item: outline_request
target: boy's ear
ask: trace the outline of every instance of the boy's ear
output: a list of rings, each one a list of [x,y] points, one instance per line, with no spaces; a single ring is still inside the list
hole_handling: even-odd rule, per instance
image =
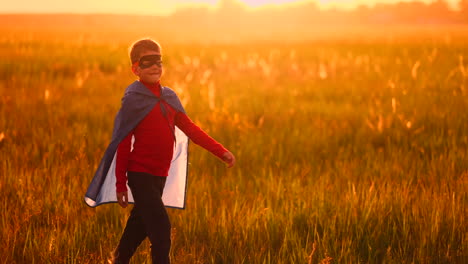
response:
[[[131,69],[134,74],[138,76],[138,65],[132,65]]]

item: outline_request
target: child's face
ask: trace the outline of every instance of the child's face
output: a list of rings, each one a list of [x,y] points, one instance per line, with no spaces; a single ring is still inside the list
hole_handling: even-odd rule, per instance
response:
[[[162,66],[160,58],[161,58],[161,51],[156,51],[148,50],[141,53],[139,61],[132,66],[133,73],[139,77],[140,81],[151,84],[155,84],[160,80],[162,73]]]

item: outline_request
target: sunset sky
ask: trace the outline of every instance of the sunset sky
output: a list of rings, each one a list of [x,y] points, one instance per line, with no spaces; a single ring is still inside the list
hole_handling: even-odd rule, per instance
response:
[[[200,5],[204,4],[214,8],[218,4],[219,0],[173,0],[169,1],[157,0],[138,0],[134,1],[124,0],[86,0],[74,1],[52,0],[23,0],[7,1],[2,0],[0,7],[0,13],[101,13],[135,14],[156,15],[166,15],[172,13],[177,7],[191,5],[195,4]],[[314,0],[323,8],[337,7],[340,8],[352,8],[361,4],[372,5],[379,3],[391,3],[404,1],[406,0]],[[307,2],[307,0],[241,0],[245,5],[252,8],[260,7],[266,4],[282,4],[298,2]],[[459,0],[447,0],[451,8],[455,8]],[[436,0],[421,0],[428,3]]]

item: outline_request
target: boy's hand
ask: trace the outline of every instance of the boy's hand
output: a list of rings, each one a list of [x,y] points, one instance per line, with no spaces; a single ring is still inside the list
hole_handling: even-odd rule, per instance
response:
[[[229,168],[233,167],[236,162],[235,156],[230,152],[228,151],[223,154],[222,159],[226,164],[227,162],[228,168]]]
[[[124,192],[117,192],[117,199],[119,204],[122,208],[126,208],[128,204],[128,192],[126,191]]]

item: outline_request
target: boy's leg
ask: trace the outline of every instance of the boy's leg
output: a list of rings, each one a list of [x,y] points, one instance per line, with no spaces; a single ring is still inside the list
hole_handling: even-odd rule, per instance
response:
[[[170,264],[169,256],[171,241],[171,227],[168,215],[162,200],[162,194],[166,179],[166,177],[155,176],[145,173],[128,172],[128,178],[129,186],[131,187],[134,200],[136,205],[137,213],[142,221],[148,237],[150,239],[153,264]]]
[[[137,212],[136,206],[134,206],[129,217],[125,228],[119,243],[114,253],[114,264],[128,264],[131,258],[140,244],[146,237],[146,231],[143,223],[140,217]]]

